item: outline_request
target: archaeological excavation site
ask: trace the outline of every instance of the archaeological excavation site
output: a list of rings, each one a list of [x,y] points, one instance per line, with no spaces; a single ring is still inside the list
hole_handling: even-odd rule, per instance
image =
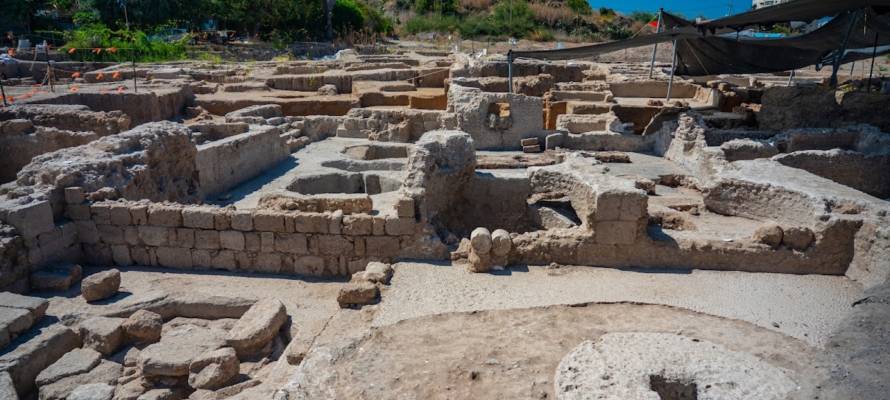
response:
[[[397,44],[344,50],[327,59],[244,63],[189,62],[124,64],[77,62],[3,64],[5,91],[31,90],[0,111],[0,399],[78,400],[219,399],[614,399],[887,399],[890,385],[890,81],[868,77],[873,51],[890,51],[890,15],[885,5],[843,11],[836,25],[848,34],[821,46],[844,46],[820,64],[807,57],[821,50],[772,47],[759,59],[722,65],[715,52],[742,59],[757,45],[719,36],[721,27],[745,25],[739,20],[685,29],[683,20],[664,13],[667,30],[629,56],[611,43],[576,48],[478,53]],[[77,73],[54,72],[53,88],[41,84],[50,67]],[[792,52],[804,65],[774,66]],[[756,11],[729,18],[763,18]],[[878,56],[876,71],[889,63]]]

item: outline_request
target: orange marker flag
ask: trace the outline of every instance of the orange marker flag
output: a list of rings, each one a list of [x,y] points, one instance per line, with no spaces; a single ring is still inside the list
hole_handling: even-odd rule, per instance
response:
[[[98,55],[99,54],[100,54],[102,49],[100,48],[97,48],[93,49],[93,52]]]
[[[8,55],[14,57],[16,53],[14,48],[9,48],[7,51]]]
[[[9,104],[14,103],[15,99],[13,96],[7,96],[7,98],[6,98]]]
[[[121,78],[121,76],[120,71],[115,71],[112,76],[113,79],[117,80]]]
[[[119,93],[123,93],[126,89],[127,88],[123,86],[119,86],[117,89],[118,94]]]
[[[113,47],[109,47],[111,48],[107,48],[106,51],[113,54],[117,52],[117,48]]]
[[[80,78],[81,77],[81,73],[79,72],[75,72],[71,74],[72,79]]]
[[[96,75],[96,80],[100,81],[104,79],[104,73],[101,72]]]
[[[71,48],[68,50],[68,54],[73,54],[75,53],[77,49],[75,48]]]
[[[79,88],[76,86],[71,86],[69,89],[70,92],[74,93],[78,92]]]

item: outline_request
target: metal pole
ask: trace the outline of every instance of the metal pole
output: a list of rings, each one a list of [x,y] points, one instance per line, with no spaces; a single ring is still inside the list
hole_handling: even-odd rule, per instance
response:
[[[135,48],[132,57],[132,67],[133,77],[134,93],[138,93],[137,80],[136,68],[135,55]]]
[[[2,100],[4,107],[8,106],[7,99],[5,94],[5,90],[1,79],[0,82],[0,97],[2,97]]]
[[[859,11],[854,11],[851,16],[849,23],[841,45],[833,63],[833,69],[830,81],[831,88],[836,88],[838,83],[838,74],[841,62],[845,54],[849,37],[851,34],[854,26],[859,16]]]
[[[48,59],[46,63],[47,67],[47,79],[50,85],[51,90],[54,94],[54,75],[52,71],[52,67],[50,62]]]
[[[875,38],[872,57],[870,70],[869,77],[867,83],[867,91],[869,92],[871,91],[871,87],[876,55],[876,51],[878,43],[879,35],[877,31],[875,34]]]
[[[792,70],[789,76],[789,78],[787,86],[792,86],[794,81],[795,75],[796,70]]]
[[[677,39],[673,39],[673,52],[672,59],[671,70],[668,88],[667,93],[666,101],[670,101],[672,92],[672,86],[674,78],[676,66],[677,58]]]
[[[513,61],[512,50],[510,50],[507,55],[508,61],[508,93],[513,93]]]
[[[650,66],[649,79],[653,79],[654,69],[654,64],[655,64],[658,47],[657,42],[654,46]],[[657,25],[656,30],[656,34],[661,32],[663,18],[662,15],[663,9],[659,9]]]

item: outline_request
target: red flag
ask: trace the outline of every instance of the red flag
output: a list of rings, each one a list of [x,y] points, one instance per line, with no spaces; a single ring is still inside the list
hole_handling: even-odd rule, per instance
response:
[[[657,29],[658,27],[658,21],[656,20],[650,21],[647,25]]]

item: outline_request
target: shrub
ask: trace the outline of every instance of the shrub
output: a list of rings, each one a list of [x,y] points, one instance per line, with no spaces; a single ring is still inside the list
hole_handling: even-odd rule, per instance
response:
[[[591,14],[592,10],[589,3],[585,0],[567,0],[566,3],[569,8],[578,14],[587,15]]]
[[[72,54],[73,58],[83,61],[129,61],[133,60],[145,62],[177,60],[186,58],[186,45],[191,38],[187,35],[176,41],[168,42],[162,37],[151,38],[144,32],[136,30],[120,30],[114,31],[101,24],[94,24],[73,30],[68,32],[63,50],[73,48],[78,49]],[[98,53],[90,49],[99,49]]]

